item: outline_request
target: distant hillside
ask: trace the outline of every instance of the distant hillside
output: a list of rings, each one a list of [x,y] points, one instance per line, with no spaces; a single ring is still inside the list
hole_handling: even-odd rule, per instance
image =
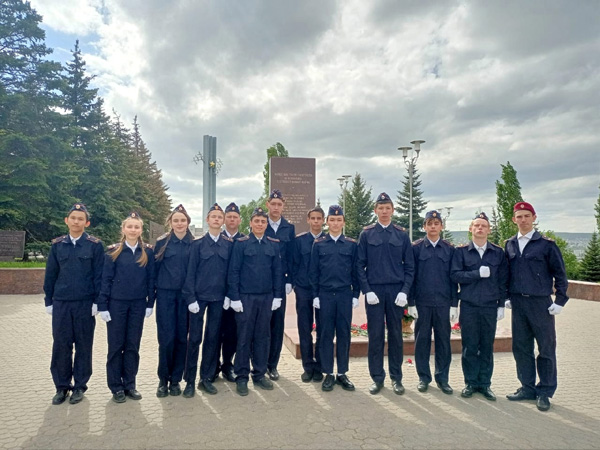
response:
[[[558,236],[565,240],[578,258],[581,259],[590,240],[593,233],[582,233],[560,232],[555,232],[557,236]],[[453,242],[458,245],[468,242],[468,231],[451,231]]]

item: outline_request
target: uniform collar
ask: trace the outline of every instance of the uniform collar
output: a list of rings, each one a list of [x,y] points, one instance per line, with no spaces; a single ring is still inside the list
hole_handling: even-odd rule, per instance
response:
[[[524,235],[519,232],[517,234],[517,239],[520,239],[521,237],[525,237],[531,240],[535,232],[535,229],[532,229],[532,230]]]
[[[125,240],[124,242],[127,247],[132,250],[133,253],[135,253],[135,252],[139,246],[140,245],[136,242],[135,246],[130,246],[130,244]]]
[[[427,237],[425,237],[425,240],[426,246],[431,246],[435,247],[440,244],[441,240],[441,238],[439,238],[434,242],[433,242]]]

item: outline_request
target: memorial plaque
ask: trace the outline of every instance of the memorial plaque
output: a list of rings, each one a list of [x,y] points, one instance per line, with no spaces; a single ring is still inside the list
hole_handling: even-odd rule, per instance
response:
[[[149,223],[149,242],[151,245],[155,245],[156,243],[157,238],[164,234],[166,230],[165,226],[162,225],[158,223],[151,221]]]
[[[12,261],[16,258],[23,258],[25,241],[25,231],[16,231],[0,230],[0,261]]]
[[[310,230],[306,220],[308,211],[314,207],[316,203],[316,163],[314,158],[294,158],[272,157],[270,161],[270,190],[279,189],[282,193],[285,199],[285,206],[283,214],[287,220],[295,225],[296,234]]]

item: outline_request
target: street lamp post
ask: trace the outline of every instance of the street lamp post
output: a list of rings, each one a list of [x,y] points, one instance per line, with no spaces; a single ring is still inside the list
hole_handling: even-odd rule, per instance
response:
[[[410,142],[414,145],[414,154],[411,147],[399,147],[398,150],[402,152],[404,163],[408,167],[409,175],[409,236],[411,243],[413,239],[413,182],[414,166],[419,156],[421,143],[422,144],[426,142],[423,140],[415,140]]]
[[[345,202],[346,196],[347,186],[351,177],[351,175],[343,175],[337,179],[342,190],[342,206],[344,213],[344,218],[346,214],[346,206]],[[345,236],[345,223],[343,229],[343,233]]]
[[[452,206],[446,206],[448,207],[444,207],[440,208],[440,212],[442,215],[442,219],[443,229],[441,235],[442,239],[446,238],[445,237],[447,220],[449,217],[453,208]]]

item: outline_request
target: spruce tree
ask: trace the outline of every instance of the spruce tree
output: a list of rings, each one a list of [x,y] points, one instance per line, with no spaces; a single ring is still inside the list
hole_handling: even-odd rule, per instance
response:
[[[372,199],[372,188],[366,189],[366,183],[357,171],[352,179],[352,183],[350,188],[345,190],[345,203],[344,200],[344,192],[338,199],[339,205],[345,205],[344,213],[345,215],[345,235],[357,239],[364,226],[373,222],[374,218],[374,203]]]
[[[415,164],[413,167],[412,194],[413,202],[412,206],[413,218],[413,233],[412,240],[422,239],[426,234],[423,229],[423,224],[424,218],[421,214],[426,210],[428,202],[423,199],[423,192],[420,187],[422,183]],[[395,210],[397,215],[394,218],[394,222],[399,225],[409,230],[410,214],[410,178],[407,168],[407,173],[404,177],[403,186],[401,190],[397,191],[397,198]]]
[[[594,232],[590,241],[585,251],[584,256],[580,264],[580,279],[584,281],[596,282],[600,282],[600,241],[597,232]]]

